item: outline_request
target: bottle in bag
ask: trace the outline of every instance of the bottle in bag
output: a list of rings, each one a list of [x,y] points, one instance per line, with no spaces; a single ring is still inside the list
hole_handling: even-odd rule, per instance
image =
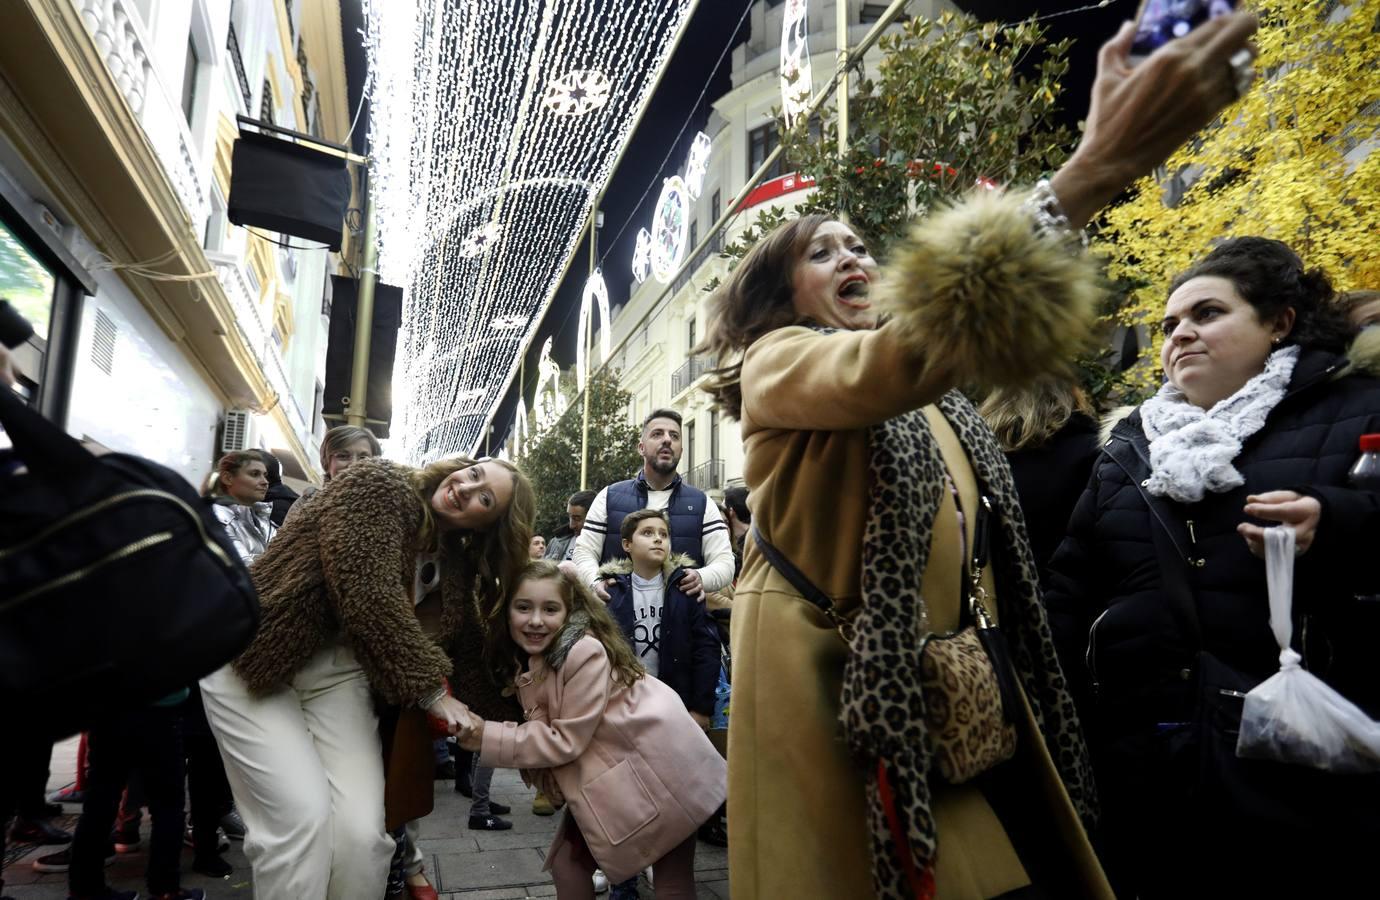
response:
[[[1380,493],[1380,434],[1364,434],[1359,438],[1360,455],[1349,473],[1349,482],[1353,488]]]

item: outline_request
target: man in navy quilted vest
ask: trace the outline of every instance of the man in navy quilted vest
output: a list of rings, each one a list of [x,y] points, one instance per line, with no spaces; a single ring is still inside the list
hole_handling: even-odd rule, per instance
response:
[[[598,493],[588,511],[585,524],[576,541],[573,560],[583,578],[604,600],[608,597],[603,584],[596,579],[599,565],[625,555],[621,545],[620,528],[624,516],[643,508],[665,510],[670,523],[672,553],[690,555],[698,567],[689,569],[677,587],[690,596],[702,597],[705,591],[716,592],[729,585],[734,578],[734,561],[728,529],[715,503],[699,490],[683,482],[676,471],[682,455],[681,415],[672,409],[656,409],[644,420],[638,448],[645,465],[634,479],[613,483]]]

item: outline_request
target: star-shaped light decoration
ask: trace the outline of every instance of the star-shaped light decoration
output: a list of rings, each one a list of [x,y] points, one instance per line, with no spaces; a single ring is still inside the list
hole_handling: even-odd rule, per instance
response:
[[[510,330],[522,327],[527,320],[524,316],[517,314],[500,316],[493,319],[491,323],[493,329],[497,331],[503,331]]]
[[[502,232],[502,227],[496,222],[490,222],[472,231],[461,243],[460,253],[463,257],[470,258],[479,256],[486,252],[498,239]]]
[[[574,116],[586,114],[605,105],[610,98],[611,82],[607,75],[596,70],[575,70],[549,82],[542,103],[547,109],[558,116]]]
[[[701,192],[703,181],[707,171],[712,144],[710,137],[702,132],[698,132],[693,140],[687,160],[684,180],[691,198],[698,198]]]
[[[636,236],[636,241],[632,261],[632,272],[639,283],[646,281],[650,273],[651,267],[652,236],[646,228],[640,228]]]

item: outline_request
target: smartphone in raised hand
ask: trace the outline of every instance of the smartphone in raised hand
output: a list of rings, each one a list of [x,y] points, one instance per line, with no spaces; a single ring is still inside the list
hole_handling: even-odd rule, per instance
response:
[[[1239,0],[1143,0],[1137,19],[1136,31],[1130,53],[1131,63],[1138,62],[1169,42],[1187,35],[1194,29],[1211,20],[1232,13],[1239,5]]]

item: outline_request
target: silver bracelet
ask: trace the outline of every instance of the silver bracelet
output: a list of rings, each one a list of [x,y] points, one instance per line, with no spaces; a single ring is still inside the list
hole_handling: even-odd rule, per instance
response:
[[[427,710],[448,694],[444,686],[427,695],[418,702],[418,707],[423,710]]]
[[[1050,179],[1041,179],[1034,186],[1024,204],[1034,219],[1037,229],[1063,240],[1077,240],[1083,248],[1088,246],[1088,237],[1085,231],[1079,230],[1075,232],[1053,189]]]

